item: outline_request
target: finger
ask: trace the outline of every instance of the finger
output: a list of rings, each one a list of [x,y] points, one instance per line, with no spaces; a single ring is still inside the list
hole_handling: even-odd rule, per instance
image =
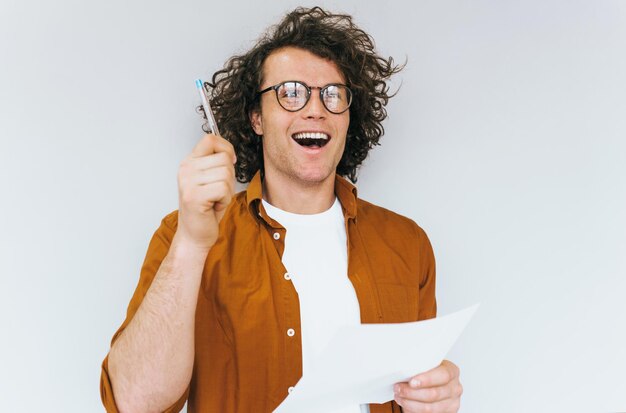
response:
[[[220,166],[229,166],[232,168],[233,164],[233,160],[231,155],[226,152],[220,152],[209,155],[201,157],[193,158],[189,158],[188,161],[192,168],[199,171],[203,171]]]
[[[447,360],[444,360],[439,366],[424,373],[417,375],[410,379],[409,385],[414,388],[426,388],[444,385],[449,382],[459,377],[459,369],[455,364]]]
[[[192,186],[203,185],[221,180],[232,181],[234,189],[235,171],[233,165],[220,165],[218,161],[212,168],[201,170],[197,170],[196,167],[189,162],[183,162],[179,169],[178,178],[179,188],[182,189],[188,188]]]
[[[234,193],[235,186],[234,171],[232,167],[217,167],[198,174],[194,178],[194,183],[199,186],[202,186],[222,181],[227,183],[229,185],[229,189]]]
[[[179,168],[178,177],[179,186],[186,186],[190,181],[192,184],[197,183],[197,178],[201,176],[209,175],[213,169],[224,167],[231,171],[230,177],[227,179],[235,179],[235,174],[233,165],[231,164],[230,155],[224,152],[197,158],[187,158],[182,161]]]
[[[463,389],[458,379],[456,379],[443,386],[416,389],[411,387],[406,383],[399,383],[394,386],[394,395],[404,399],[413,400],[426,403],[431,403],[449,399],[458,398],[461,396]]]
[[[217,210],[225,209],[230,204],[233,194],[229,185],[223,181],[219,181],[199,187],[192,196],[194,201],[193,204],[201,206],[202,210],[204,211],[212,209]]]
[[[220,136],[211,134],[207,134],[198,142],[191,152],[190,157],[195,158],[201,157],[221,152],[225,152],[231,155],[234,163],[236,158],[234,148],[230,142]]]
[[[218,182],[209,185],[215,186],[217,191],[223,195],[216,203],[215,201],[213,208],[216,213],[217,218],[219,222],[223,216],[232,201],[233,197],[233,190],[227,187],[224,182]]]
[[[397,396],[394,400],[401,406],[404,413],[420,413],[424,412],[433,413],[457,413],[460,406],[460,399],[448,399],[443,401],[432,403],[425,403],[417,401],[404,399]]]

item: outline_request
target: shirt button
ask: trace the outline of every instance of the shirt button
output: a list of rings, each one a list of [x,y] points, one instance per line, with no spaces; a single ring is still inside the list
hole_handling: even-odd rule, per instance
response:
[[[291,328],[287,330],[287,334],[289,337],[293,337],[295,334],[295,330]]]
[[[289,273],[285,273],[284,276],[285,280],[291,280],[291,275]]]
[[[280,239],[280,233],[276,232],[273,234],[273,238],[276,240]]]
[[[288,388],[288,393],[291,393],[294,389],[294,387],[292,386]]]

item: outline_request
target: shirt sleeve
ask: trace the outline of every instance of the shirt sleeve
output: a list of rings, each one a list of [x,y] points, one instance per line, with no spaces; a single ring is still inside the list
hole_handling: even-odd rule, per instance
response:
[[[397,404],[394,400],[393,400],[383,404],[369,404],[370,409],[370,413],[402,413],[402,407]]]
[[[420,269],[419,302],[418,320],[423,320],[435,318],[437,313],[436,290],[436,270],[435,259],[433,249],[428,237],[422,228],[417,225],[418,246],[420,253],[420,260],[419,265]]]
[[[141,269],[139,282],[128,306],[125,320],[113,336],[111,346],[124,330],[135,314],[147,292],[161,264],[168,252],[174,235],[176,230],[177,212],[175,211],[164,218],[151,239],[146,256]],[[100,386],[101,399],[105,408],[108,413],[120,413],[116,405],[108,370],[108,353],[102,364]],[[172,413],[179,412],[183,407],[188,397],[189,387],[181,397],[181,398],[169,408],[164,411],[164,413]]]

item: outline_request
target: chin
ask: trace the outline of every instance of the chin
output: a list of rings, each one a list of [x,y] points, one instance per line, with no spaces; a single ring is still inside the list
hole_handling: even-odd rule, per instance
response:
[[[318,184],[323,182],[327,180],[333,174],[334,170],[322,170],[316,169],[318,170],[301,171],[297,175],[300,181],[306,182],[312,184]]]

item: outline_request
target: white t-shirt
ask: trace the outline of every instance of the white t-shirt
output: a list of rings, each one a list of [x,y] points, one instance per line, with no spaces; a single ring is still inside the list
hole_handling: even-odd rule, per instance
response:
[[[344,218],[339,200],[336,198],[330,209],[318,214],[303,215],[286,212],[275,207],[263,200],[263,205],[269,216],[286,228],[284,251],[282,261],[298,294],[300,306],[303,375],[305,375],[314,363],[316,358],[328,343],[336,332],[344,326],[360,324],[359,304],[352,284],[347,275],[347,242]],[[333,411],[328,413],[369,413],[369,408],[366,404]]]

